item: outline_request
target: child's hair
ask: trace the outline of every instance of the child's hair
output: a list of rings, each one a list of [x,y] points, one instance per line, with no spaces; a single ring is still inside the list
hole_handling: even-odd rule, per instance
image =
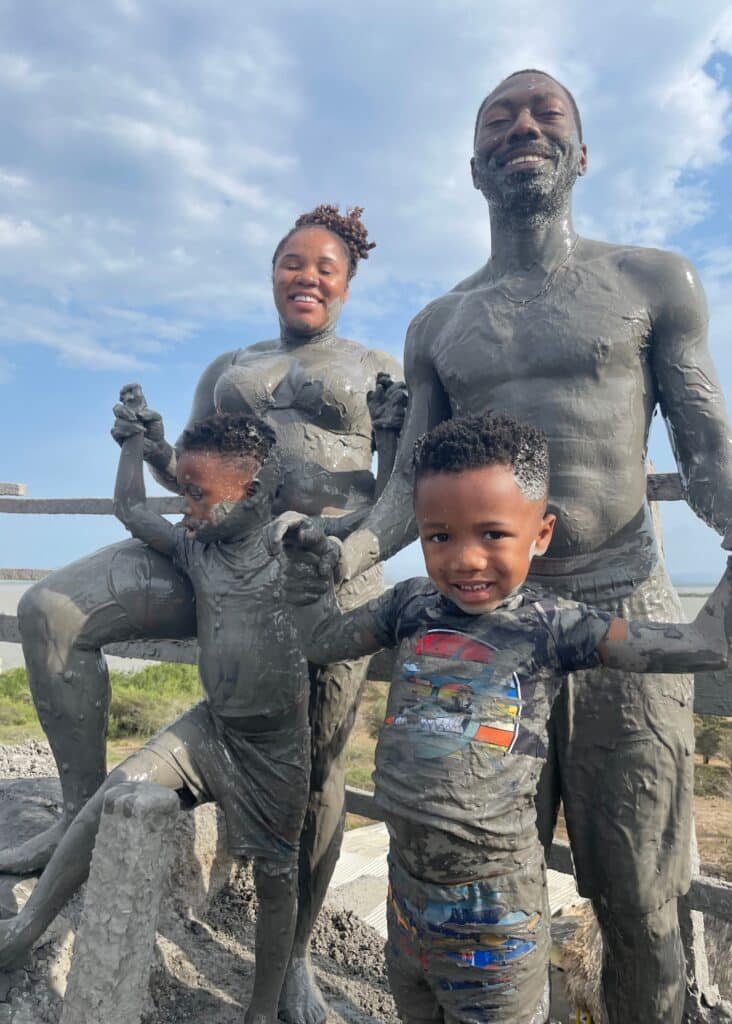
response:
[[[276,441],[275,433],[264,421],[254,416],[240,414],[218,413],[197,421],[183,432],[179,446],[182,451],[205,451],[225,455],[250,457],[261,464],[267,459]]]
[[[273,256],[273,268],[284,245],[299,229],[311,226],[322,227],[337,235],[343,243],[347,251],[349,263],[348,280],[352,278],[356,272],[359,260],[368,258],[369,251],[374,248],[376,243],[368,242],[368,232],[360,217],[364,208],[356,206],[347,209],[345,215],[340,214],[338,205],[322,204],[311,211],[300,215],[296,220],[294,226],[278,243]]]
[[[547,438],[543,432],[525,423],[520,423],[506,415],[493,415],[486,413],[446,420],[420,438],[415,444],[413,456],[415,480],[432,473],[454,473],[499,464],[510,468],[522,493],[531,500],[546,498],[548,492],[549,462]]]

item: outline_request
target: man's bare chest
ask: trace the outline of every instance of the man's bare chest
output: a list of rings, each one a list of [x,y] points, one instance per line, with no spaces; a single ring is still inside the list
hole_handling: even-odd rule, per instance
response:
[[[612,381],[624,391],[645,386],[651,346],[651,324],[647,311],[611,284],[588,286],[574,275],[532,301],[530,289],[518,298],[499,285],[480,288],[461,296],[429,342],[436,371],[454,409],[474,408],[477,400],[483,409],[491,394],[522,386],[573,389],[596,388],[598,383]]]

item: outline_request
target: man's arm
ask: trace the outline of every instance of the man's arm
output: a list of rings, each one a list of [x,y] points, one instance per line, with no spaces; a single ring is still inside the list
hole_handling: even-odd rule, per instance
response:
[[[651,308],[653,323],[652,356],[659,404],[665,418],[687,501],[697,515],[719,532],[723,533],[732,515],[732,437],[723,394],[707,346],[708,313],[702,286],[693,267],[674,253],[657,253],[653,286],[657,297]]]
[[[606,636],[597,649],[602,663],[608,667],[637,672],[676,673],[723,669],[727,666],[729,638],[732,634],[732,558],[728,560],[726,572],[692,624],[643,623],[616,618],[612,619]]]
[[[138,432],[126,438],[122,443],[114,496],[114,511],[116,516],[135,537],[144,541],[157,551],[170,556],[175,552],[176,528],[163,517],[146,508],[143,467],[144,427],[140,423]]]
[[[449,402],[436,373],[430,353],[429,320],[423,313],[417,316],[410,326],[405,343],[405,374],[409,399],[403,428],[399,441],[394,469],[383,493],[362,526],[344,541],[341,564],[341,571],[345,578],[352,578],[376,563],[391,556],[416,537],[413,513],[413,484],[412,453],[415,441],[424,433],[451,415]]]

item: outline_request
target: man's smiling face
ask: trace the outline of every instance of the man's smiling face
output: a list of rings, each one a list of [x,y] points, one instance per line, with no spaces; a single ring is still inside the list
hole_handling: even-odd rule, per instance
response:
[[[478,116],[471,168],[474,186],[481,191],[491,204],[519,213],[558,208],[568,195],[577,176],[586,172],[586,146],[580,142],[572,101],[561,85],[543,74],[527,72],[505,80],[484,100]]]

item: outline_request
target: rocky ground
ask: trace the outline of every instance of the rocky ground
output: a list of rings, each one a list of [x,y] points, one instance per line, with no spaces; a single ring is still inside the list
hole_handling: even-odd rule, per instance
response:
[[[176,1024],[205,1021],[209,1024],[240,1024],[251,985],[256,898],[249,868],[218,867],[220,889],[191,912],[190,901],[171,898],[163,904],[151,978],[150,995],[143,1024]],[[313,939],[313,958],[319,983],[330,1005],[329,1024],[395,1024],[398,1020],[387,986],[381,936],[342,906],[336,896],[323,910]],[[0,975],[0,1024],[58,1024],[75,931],[79,919],[83,896],[76,897],[42,940],[23,969]],[[41,781],[55,772],[54,760],[45,744],[30,741],[15,747],[0,747],[0,779],[38,779],[38,792],[33,794],[40,813],[52,814],[57,783]],[[0,917],[24,902],[31,884],[0,875]],[[173,866],[174,879],[180,877],[181,868]],[[0,798],[0,821],[3,804],[12,801]]]

